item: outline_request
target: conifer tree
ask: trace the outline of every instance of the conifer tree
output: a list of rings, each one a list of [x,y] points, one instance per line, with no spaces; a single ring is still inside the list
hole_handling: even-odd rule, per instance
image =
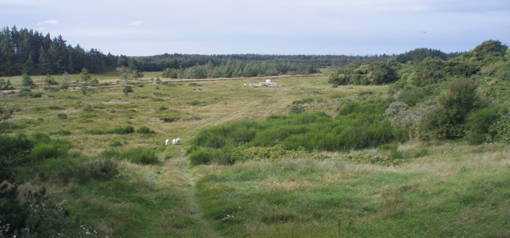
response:
[[[82,80],[86,82],[91,79],[91,77],[88,70],[85,68],[83,68],[81,73],[80,74],[81,81]]]
[[[30,87],[35,86],[35,84],[31,78],[27,73],[23,73],[22,82],[22,86]]]

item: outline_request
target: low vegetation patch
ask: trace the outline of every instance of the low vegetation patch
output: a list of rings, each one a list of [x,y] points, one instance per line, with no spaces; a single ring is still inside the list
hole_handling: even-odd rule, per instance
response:
[[[389,121],[385,119],[383,113],[390,103],[385,101],[377,103],[350,103],[343,107],[335,119],[324,113],[320,112],[308,114],[294,114],[287,116],[272,115],[264,122],[250,121],[244,121],[233,123],[229,125],[219,126],[202,130],[191,142],[193,146],[187,151],[194,159],[194,149],[204,148],[196,151],[200,151],[200,158],[205,158],[209,154],[211,158],[230,158],[220,163],[233,162],[238,158],[232,156],[232,151],[236,148],[246,149],[253,147],[271,147],[279,145],[289,150],[304,150],[310,152],[315,150],[322,151],[343,151],[373,147],[402,139],[401,131],[396,127],[392,127]],[[211,160],[201,159],[205,163],[212,162]]]
[[[87,130],[86,133],[89,134],[95,135],[108,134],[120,134],[118,135],[129,134],[134,133],[135,131],[134,127],[130,126],[123,126],[125,127],[120,126],[115,128],[105,130],[95,129]]]

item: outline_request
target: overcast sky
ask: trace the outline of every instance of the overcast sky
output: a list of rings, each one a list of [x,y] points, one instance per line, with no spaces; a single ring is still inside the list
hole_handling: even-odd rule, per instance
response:
[[[247,53],[270,54],[338,54],[355,55],[378,54],[397,54],[417,48],[432,48],[448,52],[467,51],[489,39],[498,40],[507,45],[510,41],[510,0],[351,0],[198,0],[138,0],[91,0],[85,1],[41,0],[0,0],[0,21],[2,26],[34,29],[54,37],[60,35],[72,45],[80,44],[84,49],[96,48],[105,53],[110,52],[115,55],[146,56],[167,53],[220,54]]]

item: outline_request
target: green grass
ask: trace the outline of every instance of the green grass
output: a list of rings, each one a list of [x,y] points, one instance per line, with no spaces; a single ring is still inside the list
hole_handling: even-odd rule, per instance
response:
[[[509,208],[510,184],[509,165],[500,159],[507,157],[508,152],[494,154],[492,159],[485,159],[485,166],[480,155],[455,165],[438,163],[434,157],[427,157],[420,160],[419,164],[410,164],[399,167],[392,167],[356,165],[340,160],[332,159],[321,161],[305,159],[290,159],[273,162],[250,162],[228,166],[206,166],[196,168],[195,172],[200,178],[197,183],[197,193],[198,201],[204,209],[204,217],[214,221],[217,229],[224,235],[230,237],[250,236],[259,237],[421,237],[447,237],[467,235],[484,237],[491,236],[506,236],[510,225],[505,221],[509,218],[505,211]],[[469,167],[484,167],[475,169]]]
[[[161,72],[146,73],[143,79],[128,83],[143,83],[127,96],[121,91],[126,83],[113,73],[91,76],[98,79],[101,86],[87,86],[87,96],[80,93],[80,85],[74,82],[80,75],[71,75],[72,84],[67,90],[52,91],[43,89],[45,75],[32,77],[38,86],[31,93],[42,92],[40,99],[3,92],[0,100],[17,108],[9,121],[9,134],[25,133],[29,138],[35,134],[42,142],[31,158],[44,158],[29,166],[17,166],[16,171],[25,189],[46,187],[50,195],[58,201],[67,200],[69,212],[67,234],[74,237],[83,236],[80,225],[96,229],[102,237],[215,237],[504,237],[509,236],[508,212],[510,197],[509,153],[507,144],[485,144],[473,146],[462,140],[452,141],[408,142],[404,144],[375,144],[364,149],[326,152],[312,148],[303,156],[290,156],[273,160],[249,160],[231,165],[208,164],[193,167],[185,152],[203,129],[247,123],[264,123],[268,117],[286,118],[294,102],[303,107],[305,113],[322,112],[333,120],[346,120],[350,115],[372,109],[356,104],[363,101],[373,104],[388,101],[388,86],[340,86],[333,89],[324,76],[289,77],[274,78],[282,87],[250,87],[244,85],[261,79],[240,79],[209,81],[163,79],[171,86],[155,85],[151,80]],[[115,159],[120,173],[113,179],[90,179],[80,182],[80,174],[72,173],[82,168],[95,168],[92,163],[112,155],[100,154],[113,149],[126,154]],[[352,161],[344,159],[343,154],[351,154],[356,157],[383,155],[397,156],[406,162],[397,166],[377,165],[364,160]],[[86,133],[90,131],[107,131],[127,125],[148,133]],[[164,146],[165,139],[181,138],[182,145]],[[9,77],[14,87],[18,89],[22,77]],[[405,100],[419,100],[410,92]],[[49,134],[50,141],[35,132]],[[54,74],[55,80],[60,83],[63,77]],[[144,157],[153,162],[144,165]]]

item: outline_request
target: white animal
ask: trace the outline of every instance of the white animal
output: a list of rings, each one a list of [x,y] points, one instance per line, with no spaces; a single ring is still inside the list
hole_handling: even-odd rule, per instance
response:
[[[176,139],[173,139],[172,142],[173,145],[176,145]]]
[[[169,144],[169,139],[166,139],[165,144],[167,147]]]
[[[181,140],[182,139],[178,138],[176,140],[176,144],[180,144]]]

